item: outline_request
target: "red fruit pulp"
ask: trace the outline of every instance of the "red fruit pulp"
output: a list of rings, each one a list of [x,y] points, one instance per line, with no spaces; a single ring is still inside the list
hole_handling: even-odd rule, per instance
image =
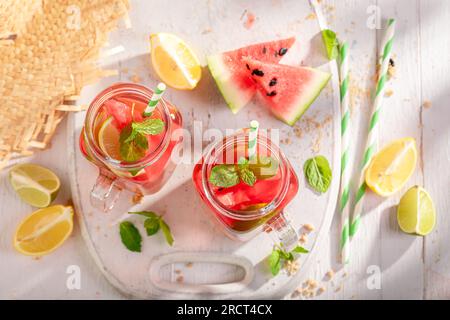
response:
[[[93,130],[93,135],[98,148],[98,133],[104,121],[110,117],[114,118],[112,123],[120,131],[133,122],[141,122],[148,118],[143,116],[143,112],[147,106],[147,101],[144,101],[140,96],[124,95],[117,95],[107,101],[99,108],[95,118]],[[175,146],[180,140],[170,139],[168,146],[156,161],[142,169],[133,170],[123,169],[114,170],[114,174],[124,180],[139,184],[144,192],[151,190],[157,189],[161,183],[170,159],[171,154]],[[181,127],[182,123],[181,115],[175,107],[166,102],[170,115],[166,117],[156,108],[149,118],[151,118],[171,121],[171,130],[170,135],[175,130]],[[143,158],[147,157],[158,149],[168,133],[166,124],[165,128],[160,134],[154,135],[147,135],[148,144],[148,148]],[[97,165],[102,165],[94,159],[84,140],[83,131],[80,137],[80,149],[86,158]],[[124,165],[129,164],[122,159],[114,159],[121,161]]]
[[[208,182],[208,186],[214,198],[220,205],[228,210],[235,211],[239,211],[240,216],[235,216],[225,215],[221,210],[217,210],[208,198],[203,188],[202,173],[203,160],[194,166],[193,177],[193,181],[196,188],[203,201],[209,206],[219,220],[229,229],[235,232],[247,232],[252,230],[259,226],[275,215],[281,212],[284,208],[294,197],[298,191],[298,179],[291,165],[287,161],[287,177],[283,179],[280,167],[274,176],[266,179],[258,179],[254,185],[250,186],[241,181],[241,182],[234,186],[226,188],[218,187],[213,185]],[[250,215],[253,215],[255,210],[262,208],[271,203],[280,195],[285,183],[284,179],[288,179],[289,186],[287,193],[279,204],[272,211],[265,215],[254,218],[245,218],[246,212]],[[267,155],[267,151],[259,149],[259,155]],[[211,165],[211,169],[220,164],[215,163]],[[225,151],[223,157],[224,159],[227,152]],[[236,156],[236,151],[228,153],[234,153]],[[237,162],[235,157],[235,164]]]

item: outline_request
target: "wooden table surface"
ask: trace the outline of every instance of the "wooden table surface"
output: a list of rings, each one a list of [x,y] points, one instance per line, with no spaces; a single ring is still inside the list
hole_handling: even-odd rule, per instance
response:
[[[370,194],[366,206],[371,210],[363,216],[361,229],[351,245],[351,262],[343,269],[337,262],[338,218],[334,223],[331,231],[320,249],[316,266],[309,271],[309,276],[326,290],[315,299],[450,299],[450,253],[447,247],[450,242],[450,127],[447,123],[450,119],[450,38],[447,33],[450,28],[450,0],[321,0],[321,5],[330,27],[337,32],[339,37],[348,41],[351,49],[352,107],[354,150],[359,157],[364,140],[370,109],[370,93],[373,88],[377,50],[383,30],[377,30],[375,15],[379,12],[382,27],[385,18],[394,17],[398,22],[393,52],[397,75],[388,84],[389,97],[385,101],[379,137],[380,146],[398,138],[409,136],[414,137],[418,143],[419,159],[417,169],[405,188],[395,196],[385,199]],[[9,184],[6,169],[0,175],[0,299],[53,298],[118,299],[125,298],[105,280],[87,251],[77,225],[69,240],[53,254],[39,259],[33,259],[17,254],[12,247],[11,240],[15,225],[33,209],[19,200]],[[437,223],[433,232],[425,238],[406,235],[399,230],[395,215],[395,207],[404,191],[415,184],[425,187],[433,197],[437,212]],[[38,153],[28,160],[51,167],[61,177],[63,187],[56,202],[65,204],[71,197],[67,172],[66,125],[62,123],[49,150]],[[66,283],[71,271],[70,266],[79,266],[81,274],[81,290],[68,290]],[[275,9],[288,1],[272,0]],[[301,13],[294,13],[300,19],[315,19]],[[324,275],[331,269],[336,273],[330,280]],[[249,1],[249,10],[258,2]],[[286,298],[303,298],[290,295]]]

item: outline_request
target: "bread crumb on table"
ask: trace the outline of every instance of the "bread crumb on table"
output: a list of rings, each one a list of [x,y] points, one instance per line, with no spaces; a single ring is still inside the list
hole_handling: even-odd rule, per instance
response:
[[[385,94],[386,97],[391,97],[393,94],[393,90],[391,89],[386,89]]]
[[[140,204],[142,202],[143,196],[141,193],[135,193],[132,198],[132,203],[135,204]]]
[[[426,99],[423,103],[423,107],[426,109],[432,108],[431,107],[432,105],[431,101],[427,100]]]
[[[306,233],[309,233],[315,230],[314,226],[313,226],[310,224],[304,224],[303,227],[304,231],[306,231]]]
[[[285,261],[284,266],[289,276],[294,275],[299,269],[299,265],[297,261]]]
[[[334,270],[330,269],[331,270],[327,271],[325,275],[328,280],[330,280],[334,277],[335,273]]]

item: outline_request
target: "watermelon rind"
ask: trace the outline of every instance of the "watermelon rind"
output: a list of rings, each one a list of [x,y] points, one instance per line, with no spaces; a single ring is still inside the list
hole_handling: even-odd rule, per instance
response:
[[[247,104],[254,96],[255,92],[251,90],[246,91],[242,88],[238,86],[233,84],[231,79],[232,75],[226,67],[223,61],[223,56],[220,54],[216,55],[212,55],[207,57],[207,61],[208,67],[220,91],[231,111],[235,114]]]
[[[285,115],[275,114],[277,118],[289,125],[292,126],[296,123],[309,108],[312,104],[317,98],[323,89],[329,81],[331,77],[330,73],[319,70],[312,68],[304,67],[310,70],[315,74],[314,80],[310,83],[309,90],[304,90],[305,94],[301,97],[299,97],[298,106],[295,110],[291,115]]]

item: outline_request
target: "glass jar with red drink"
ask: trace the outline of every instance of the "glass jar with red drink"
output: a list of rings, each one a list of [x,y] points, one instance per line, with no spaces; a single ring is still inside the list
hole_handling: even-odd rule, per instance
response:
[[[297,234],[283,215],[283,210],[295,196],[298,191],[298,179],[289,161],[280,149],[269,139],[264,134],[259,134],[256,143],[256,156],[251,160],[248,156],[248,144],[249,130],[246,129],[229,136],[209,147],[202,159],[195,167],[193,173],[193,182],[200,196],[227,235],[234,239],[246,241],[262,231],[268,232],[273,235],[287,247],[293,246],[297,241]],[[211,182],[211,175],[215,167],[226,165],[232,172],[239,169],[240,163],[247,163],[248,168],[254,173],[256,180],[252,186],[241,180],[230,187],[220,187]]]
[[[99,168],[99,175],[91,193],[91,201],[93,205],[105,211],[111,210],[121,190],[125,189],[145,195],[157,192],[164,184],[172,173],[176,165],[171,159],[171,155],[174,149],[181,141],[181,135],[175,134],[176,130],[182,127],[182,118],[177,108],[162,98],[150,116],[145,116],[144,112],[153,94],[153,91],[141,85],[129,83],[118,83],[106,89],[97,95],[90,105],[86,115],[85,122],[80,137],[80,148],[84,156]],[[160,123],[159,131],[149,134],[144,133],[138,137],[137,143],[126,141],[124,133],[130,133],[134,124],[141,126],[147,123]]]

